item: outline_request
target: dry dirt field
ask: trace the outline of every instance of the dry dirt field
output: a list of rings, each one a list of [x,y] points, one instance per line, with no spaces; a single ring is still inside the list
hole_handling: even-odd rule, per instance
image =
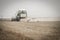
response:
[[[48,21],[34,22],[20,22],[12,21],[14,22],[8,21],[0,21],[0,40],[60,40],[60,21]]]

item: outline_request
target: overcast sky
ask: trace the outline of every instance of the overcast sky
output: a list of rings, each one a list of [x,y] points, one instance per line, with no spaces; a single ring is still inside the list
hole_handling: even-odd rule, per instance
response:
[[[59,5],[60,1],[58,0],[51,0],[53,1],[49,0],[0,0],[0,18],[3,17],[4,18],[8,18],[15,17],[16,14],[19,9],[23,9],[27,10],[27,13],[28,17],[36,17],[34,18],[41,17],[60,17],[60,3]]]

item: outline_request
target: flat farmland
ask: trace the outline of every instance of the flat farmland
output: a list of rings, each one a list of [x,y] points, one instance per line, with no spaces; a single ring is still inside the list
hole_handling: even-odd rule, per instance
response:
[[[33,22],[23,22],[9,21],[0,21],[0,40],[60,40],[60,21],[47,21]]]

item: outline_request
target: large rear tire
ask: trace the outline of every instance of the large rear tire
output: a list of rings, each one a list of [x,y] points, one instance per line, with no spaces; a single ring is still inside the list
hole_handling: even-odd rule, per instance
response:
[[[20,21],[20,17],[18,15],[16,18],[16,21]]]

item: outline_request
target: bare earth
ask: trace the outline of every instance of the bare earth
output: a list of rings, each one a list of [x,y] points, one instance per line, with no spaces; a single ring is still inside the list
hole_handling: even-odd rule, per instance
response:
[[[0,21],[0,36],[1,34],[0,39],[3,40],[60,40],[60,21],[48,21],[34,22],[20,22],[12,21],[14,22],[8,21]]]

